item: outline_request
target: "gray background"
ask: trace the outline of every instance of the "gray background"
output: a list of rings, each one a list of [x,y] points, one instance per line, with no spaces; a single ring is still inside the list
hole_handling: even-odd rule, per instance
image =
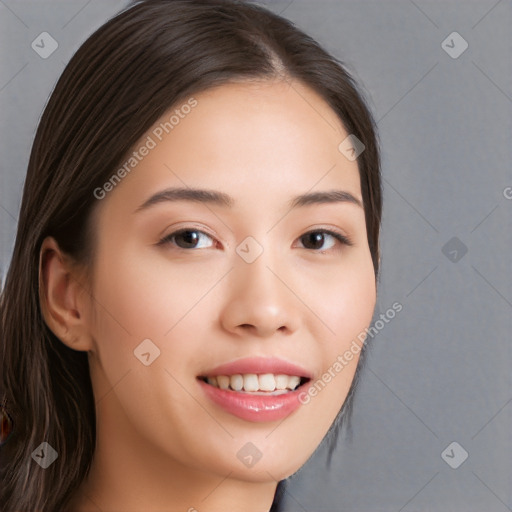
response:
[[[512,383],[511,370],[512,288],[510,250],[512,246],[512,198],[511,144],[512,126],[512,1],[322,1],[288,0],[260,2],[296,23],[339,58],[363,85],[378,124],[383,149],[384,215],[382,238],[382,276],[379,287],[378,311],[385,312],[396,300],[404,309],[371,341],[372,345],[354,405],[352,441],[340,438],[330,473],[318,470],[325,465],[326,445],[322,445],[305,467],[293,477],[285,499],[286,511],[405,511],[512,511]],[[0,107],[1,113],[0,273],[3,281],[11,256],[24,177],[35,129],[45,102],[65,64],[87,36],[125,5],[125,1],[73,0],[32,1],[2,0],[0,4]],[[60,45],[51,56],[44,60],[30,47],[33,40],[46,30]],[[467,460],[455,470],[440,455],[454,440],[469,453]],[[457,58],[450,57],[441,44],[455,30],[470,46]],[[453,38],[444,43],[452,53],[463,47]],[[447,460],[457,462],[462,450],[456,447]]]

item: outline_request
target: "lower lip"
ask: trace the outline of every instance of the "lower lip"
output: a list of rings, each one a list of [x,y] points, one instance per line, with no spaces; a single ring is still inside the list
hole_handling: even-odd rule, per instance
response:
[[[230,390],[225,390],[212,386],[201,380],[198,381],[207,396],[215,403],[231,414],[247,421],[256,422],[268,422],[283,419],[299,408],[301,404],[297,396],[304,390],[302,385],[296,390],[284,394],[271,396],[253,395],[249,393],[238,392]]]

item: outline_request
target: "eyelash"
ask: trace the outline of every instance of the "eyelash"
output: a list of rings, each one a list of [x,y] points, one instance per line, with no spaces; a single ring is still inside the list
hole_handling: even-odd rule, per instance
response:
[[[338,241],[341,245],[348,246],[353,246],[352,241],[347,236],[332,230],[322,229],[318,229],[316,230],[312,230],[305,233],[299,238],[315,233],[321,233],[330,235]],[[157,244],[159,246],[170,244],[172,243],[173,238],[180,234],[187,232],[195,232],[203,234],[214,240],[212,236],[201,230],[193,228],[183,228],[163,237]],[[322,253],[322,254],[335,248],[330,248],[325,250],[317,249],[308,249],[314,252]],[[177,247],[177,249],[185,251],[198,250],[195,248],[187,248]]]

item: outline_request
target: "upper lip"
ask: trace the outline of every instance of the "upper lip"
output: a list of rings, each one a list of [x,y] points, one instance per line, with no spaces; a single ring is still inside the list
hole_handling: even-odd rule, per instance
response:
[[[220,375],[249,374],[265,374],[270,373],[275,375],[280,374],[303,377],[310,379],[312,378],[312,373],[298,365],[279,358],[271,357],[249,357],[222,364],[201,374],[200,377],[212,377]]]

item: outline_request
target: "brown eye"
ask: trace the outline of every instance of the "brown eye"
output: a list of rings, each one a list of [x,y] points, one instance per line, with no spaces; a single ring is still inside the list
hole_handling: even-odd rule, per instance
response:
[[[159,245],[170,244],[176,245],[179,249],[192,249],[210,247],[214,244],[212,244],[205,246],[198,246],[198,243],[206,238],[212,240],[210,236],[203,232],[196,229],[183,229],[168,235],[159,242]]]
[[[310,249],[315,251],[328,250],[334,247],[337,240],[340,244],[347,245],[352,245],[349,239],[339,233],[327,230],[319,230],[315,231],[311,231],[302,235],[300,239],[306,249]],[[328,244],[328,247],[323,247],[327,240]]]

